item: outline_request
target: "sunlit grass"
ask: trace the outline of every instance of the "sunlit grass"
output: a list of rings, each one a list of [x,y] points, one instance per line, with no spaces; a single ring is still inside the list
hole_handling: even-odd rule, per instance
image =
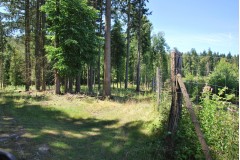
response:
[[[159,115],[154,109],[154,103],[152,94],[138,94],[129,90],[127,94],[121,93],[119,95],[114,91],[113,99],[103,100],[93,97],[68,94],[59,96],[40,92],[34,92],[30,93],[14,91],[10,89],[8,91],[0,92],[1,96],[0,98],[1,110],[0,116],[6,115],[14,118],[15,123],[14,126],[22,126],[24,133],[19,140],[23,147],[21,154],[13,147],[16,142],[10,140],[2,149],[7,149],[11,148],[13,153],[19,158],[32,159],[36,158],[43,159],[68,159],[100,159],[125,159],[139,159],[151,156],[151,150],[146,146],[153,135],[153,128],[159,124]],[[40,157],[35,157],[38,151],[38,147],[47,144],[50,148],[50,152],[45,155],[40,155]],[[120,97],[129,94],[129,97],[124,97],[124,101]]]

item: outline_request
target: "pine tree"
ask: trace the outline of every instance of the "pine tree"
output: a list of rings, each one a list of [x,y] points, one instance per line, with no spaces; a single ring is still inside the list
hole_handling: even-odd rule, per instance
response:
[[[30,2],[29,0],[25,0],[25,90],[28,91],[29,91],[31,83],[31,68],[30,51],[30,33],[31,35],[30,31],[31,33],[30,26]]]
[[[106,96],[111,96],[111,0],[106,0],[106,10],[105,21],[106,25],[105,26],[105,41],[104,58],[104,91],[103,95]]]

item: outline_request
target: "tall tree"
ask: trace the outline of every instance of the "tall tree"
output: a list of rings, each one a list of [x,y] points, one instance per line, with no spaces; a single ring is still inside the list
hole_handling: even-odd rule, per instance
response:
[[[133,6],[133,20],[131,24],[133,29],[136,33],[138,43],[137,47],[138,45],[137,54],[138,52],[137,60],[137,64],[136,81],[136,91],[139,92],[140,90],[140,66],[142,50],[142,34],[141,36],[142,21],[143,15],[151,14],[149,12],[148,14],[148,9],[146,7],[146,2],[148,2],[148,0],[135,0],[132,2]]]
[[[101,69],[101,50],[102,46],[99,40],[98,46],[99,44],[98,48],[99,46],[98,51],[98,64],[97,75],[98,79],[97,77],[98,81],[98,89],[99,91],[101,87],[100,84],[100,77],[101,73],[100,75]],[[99,18],[99,37],[102,37],[103,19],[102,21],[103,13],[103,0],[100,0],[99,7],[100,11]]]
[[[136,91],[139,92],[140,90],[140,57],[142,48],[141,43],[141,35],[142,19],[142,14],[143,0],[140,0],[139,5],[138,21],[139,24],[137,32],[138,45],[138,49],[137,64],[137,74],[136,87]]]
[[[84,63],[90,64],[90,63],[96,56],[97,42],[96,29],[95,22],[97,17],[96,12],[94,8],[88,6],[86,1],[76,0],[69,1],[67,0],[50,0],[46,2],[43,8],[47,15],[48,15],[47,19],[49,26],[48,30],[50,34],[51,40],[55,40],[55,43],[50,45],[46,46],[47,55],[55,70],[56,90],[56,94],[60,94],[59,76],[69,76],[68,72],[71,74],[71,78],[76,76]]]
[[[152,40],[152,48],[153,56],[152,54],[151,59],[152,63],[153,61],[154,67],[158,67],[160,68],[163,79],[163,83],[169,76],[168,64],[167,52],[168,46],[164,37],[164,33],[160,32],[158,33],[153,35]]]
[[[129,72],[128,74],[129,70],[129,56],[130,52],[129,54],[130,50],[130,12],[131,8],[130,4],[131,6],[130,0],[128,0],[127,3],[128,8],[127,11],[127,47],[126,62],[126,66],[125,81],[125,89],[129,88],[128,87],[128,78]]]
[[[2,88],[4,84],[3,85],[4,81],[4,54],[6,42],[7,42],[6,39],[5,27],[3,23],[3,18],[1,12],[0,14],[0,87]]]
[[[30,32],[31,32],[30,27],[30,2],[29,0],[25,0],[25,90],[28,91],[29,91],[31,83],[31,68],[30,51],[30,35],[31,37]]]
[[[55,77],[55,94],[61,94],[60,85],[60,77],[59,73],[60,75],[58,68],[56,67],[54,71]],[[59,20],[60,18],[60,0],[56,0],[56,18],[54,26],[55,24],[56,26],[60,24],[57,23],[61,20]],[[59,46],[59,42],[60,44],[59,40],[60,36],[59,38],[59,33],[57,29],[55,31],[55,48],[57,49],[57,53],[59,49],[60,51]]]
[[[46,22],[46,17],[45,12],[41,11],[41,30],[40,45],[42,65],[41,64],[42,70],[42,89],[43,91],[46,90],[46,74],[47,60],[44,46],[45,44],[45,40],[46,30],[45,26]],[[44,6],[45,2],[45,0],[41,0],[41,6]]]
[[[41,58],[42,58],[40,54],[40,40],[41,36],[40,29],[40,0],[36,0],[36,18],[35,35],[35,61],[36,59],[35,66],[35,86],[37,91],[41,90],[40,89],[41,83]]]
[[[106,96],[111,96],[111,0],[106,0],[106,10],[105,21],[106,25],[105,26],[105,41],[104,58],[104,90],[103,95]]]
[[[123,81],[124,75],[122,71],[124,70],[124,65],[125,59],[124,61],[125,55],[125,41],[124,36],[122,32],[122,26],[120,21],[116,18],[114,21],[114,24],[112,28],[111,35],[111,51],[112,57],[111,55],[112,63],[112,73],[115,73],[112,75],[116,75],[117,84],[117,86],[120,81],[120,88],[122,79]],[[113,76],[112,77],[113,79]]]

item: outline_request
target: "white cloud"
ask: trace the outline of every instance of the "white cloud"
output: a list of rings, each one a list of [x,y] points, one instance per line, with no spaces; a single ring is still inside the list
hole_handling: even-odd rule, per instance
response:
[[[216,45],[218,44],[220,45],[226,43],[224,44],[231,42],[233,38],[231,33],[216,33],[212,34],[206,34],[194,36],[194,39],[192,39],[198,42],[203,43],[204,43],[212,45],[212,44]]]

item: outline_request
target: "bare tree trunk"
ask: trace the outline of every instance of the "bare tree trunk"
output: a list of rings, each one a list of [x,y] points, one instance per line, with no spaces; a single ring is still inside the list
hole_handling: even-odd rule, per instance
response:
[[[106,23],[105,28],[105,42],[104,65],[104,91],[103,95],[106,96],[111,96],[111,0],[106,0],[106,14],[105,19]]]
[[[60,87],[60,79],[59,74],[56,68],[55,70],[55,94],[61,94]]]
[[[147,89],[147,72],[145,72],[145,83],[144,81],[145,92]],[[147,69],[146,68],[146,70],[147,70]]]
[[[81,79],[80,71],[79,71],[76,77],[76,86],[75,91],[76,93],[80,93],[80,87],[81,83],[80,85],[81,81],[80,83]]]
[[[0,25],[1,29],[0,27],[1,31],[0,29],[1,33],[0,31],[1,41],[1,48],[0,63],[0,87],[2,90],[3,86],[3,83],[4,79],[3,81],[4,75],[4,65],[3,67],[4,58],[3,53],[4,55],[4,32],[2,23],[0,20]]]
[[[88,69],[88,91],[91,95],[93,92],[93,70],[91,64]]]
[[[40,54],[40,12],[39,8],[41,7],[39,7],[40,3],[39,0],[37,0],[36,3],[36,18],[35,35],[35,86],[37,91],[40,91],[41,81],[41,64],[40,64],[41,62],[40,57],[41,59]]]
[[[30,55],[30,13],[29,15],[30,9],[30,4],[29,0],[25,0],[25,91],[29,91],[31,83],[31,72]]]
[[[154,86],[155,82],[155,77],[153,77],[152,82],[152,92],[155,92],[155,84]]]
[[[69,83],[68,86],[69,84],[68,88],[69,86],[68,91],[69,93],[73,93],[73,78],[71,76],[67,79],[69,79]]]
[[[57,69],[55,69],[55,94],[61,94],[60,87],[60,78],[59,73]],[[55,34],[55,47],[58,48],[59,46],[59,39],[57,31]],[[56,0],[56,7],[57,15],[59,15],[59,0]]]
[[[137,84],[136,88],[136,91],[139,92],[140,90],[140,62],[141,48],[142,44],[141,39],[141,34],[142,18],[142,0],[140,1],[139,16],[139,23],[137,36],[138,38],[138,50],[137,65],[137,77],[136,86]]]
[[[157,67],[156,72],[156,88],[157,102],[157,110],[159,110],[160,100],[160,71],[159,67]]]
[[[121,83],[122,83],[122,79],[120,78],[120,90],[122,88],[122,84]]]
[[[65,76],[64,81],[64,92],[65,94],[68,93],[68,78],[69,77]]]
[[[129,60],[130,44],[130,0],[128,0],[128,5],[127,20],[127,49],[126,62],[126,66],[125,81],[125,89],[129,88],[128,87],[128,74],[129,64]]]
[[[93,83],[93,91],[94,93],[95,85],[95,70],[93,68],[93,73],[92,77],[93,81],[92,79]]]
[[[44,12],[41,12],[41,50],[42,66],[42,90],[45,91],[46,89],[46,69],[47,71],[46,67],[47,65],[46,66],[47,61],[45,53],[44,44],[45,46],[45,38],[46,32],[45,30],[46,16]],[[45,4],[45,0],[41,0],[41,5],[44,5]]]
[[[101,58],[101,47],[102,47],[100,43],[99,43],[98,58],[98,89],[99,91],[101,87],[100,82],[100,74],[101,68],[100,70],[101,64],[100,62]],[[101,0],[100,5],[101,9],[100,10],[100,21],[99,32],[99,36],[103,35],[102,34],[102,22],[103,8],[103,0]]]

